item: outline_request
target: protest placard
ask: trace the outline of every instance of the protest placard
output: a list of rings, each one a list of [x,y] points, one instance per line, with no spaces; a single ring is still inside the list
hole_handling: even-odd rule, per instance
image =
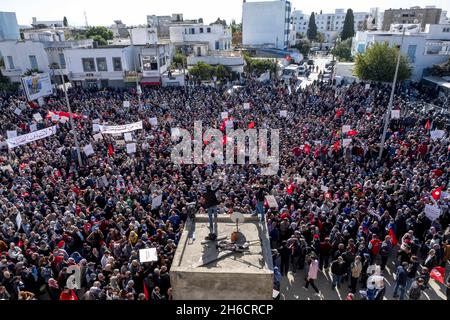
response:
[[[93,148],[91,144],[89,144],[85,146],[84,145],[83,150],[87,157],[88,155],[88,157],[93,154],[94,154],[94,152]]]
[[[128,154],[131,154],[136,153],[136,143],[130,143],[126,145],[126,149]]]

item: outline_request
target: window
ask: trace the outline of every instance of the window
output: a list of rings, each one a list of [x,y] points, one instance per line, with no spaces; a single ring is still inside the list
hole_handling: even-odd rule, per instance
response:
[[[204,28],[203,30],[203,28],[199,28],[199,33],[203,33]]]
[[[104,71],[104,72],[108,71],[107,66],[106,58],[96,58],[97,66],[98,71]]]
[[[96,71],[95,67],[95,63],[93,58],[82,58],[82,63],[84,72],[92,72]]]
[[[157,58],[153,56],[142,56],[143,70],[146,71],[152,70],[156,70],[158,69],[158,65]]]
[[[207,33],[211,33],[211,28],[209,26],[207,29]]]
[[[122,67],[121,58],[119,57],[114,57],[112,58],[113,66],[113,70],[116,71],[122,71]]]
[[[450,28],[443,28],[443,32],[450,32]]]
[[[30,64],[31,69],[38,69],[38,65],[37,60],[35,55],[31,55],[29,56]]]
[[[191,34],[195,34],[195,28],[191,28],[190,31]]]
[[[59,58],[60,66],[62,69],[66,68],[66,64],[64,55],[63,53],[59,53]]]
[[[409,45],[408,48],[407,55],[411,63],[414,63],[415,61],[415,57],[417,45]]]
[[[11,69],[15,69],[13,61],[13,57],[11,56],[7,56],[9,67]]]
[[[219,50],[219,41],[216,41],[215,44],[215,50]]]

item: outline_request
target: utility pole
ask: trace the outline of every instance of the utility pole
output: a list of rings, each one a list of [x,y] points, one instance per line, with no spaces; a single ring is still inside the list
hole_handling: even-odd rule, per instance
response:
[[[130,42],[133,49],[133,62],[135,74],[136,84],[136,90],[138,97],[139,110],[140,108],[141,110],[141,89],[138,80],[138,74],[137,69],[136,58],[137,52],[134,51],[135,47],[133,43],[132,31],[130,34]]]
[[[403,25],[402,27],[403,29],[401,41],[397,57],[397,61],[395,70],[394,79],[393,79],[391,92],[388,106],[384,121],[384,125],[382,137],[380,145],[380,148],[378,160],[380,163],[383,155],[385,141],[386,137],[387,129],[389,125],[392,108],[397,78],[401,55],[401,50],[403,43],[405,33],[406,29]]]
[[[77,130],[75,125],[74,124],[72,112],[68,96],[64,79],[62,71],[60,74],[64,93],[65,95],[66,105],[68,109],[69,115],[69,119],[72,132],[74,139],[79,165],[82,166],[83,164],[80,149],[78,138]]]

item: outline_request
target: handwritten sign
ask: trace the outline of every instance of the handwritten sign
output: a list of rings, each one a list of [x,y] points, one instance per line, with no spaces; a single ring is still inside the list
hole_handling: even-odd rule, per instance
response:
[[[281,118],[282,117],[287,117],[287,110],[280,110],[279,114]]]
[[[83,150],[87,157],[88,155],[88,157],[93,154],[94,154],[94,152],[93,148],[91,144],[87,144],[89,145],[84,146]]]
[[[56,133],[56,126],[52,126],[44,129],[29,133],[29,134],[22,135],[9,139],[7,139],[7,143],[9,148],[13,148],[31,142],[48,137]]]
[[[136,153],[136,143],[130,143],[126,145],[126,149],[128,154],[131,154]]]
[[[438,206],[430,205],[425,205],[425,215],[432,221],[436,220],[440,216],[441,212],[441,210]]]
[[[156,248],[149,248],[145,249],[140,249],[139,252],[139,261],[142,263],[149,262],[153,262],[158,261],[157,250]]]
[[[391,118],[394,119],[400,119],[400,110],[392,110],[391,113]]]

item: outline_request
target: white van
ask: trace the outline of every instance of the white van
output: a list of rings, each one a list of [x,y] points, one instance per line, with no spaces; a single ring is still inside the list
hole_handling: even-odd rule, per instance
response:
[[[300,76],[299,75],[299,66],[294,64],[292,64],[288,66],[283,70],[282,77],[284,79],[289,79]]]

